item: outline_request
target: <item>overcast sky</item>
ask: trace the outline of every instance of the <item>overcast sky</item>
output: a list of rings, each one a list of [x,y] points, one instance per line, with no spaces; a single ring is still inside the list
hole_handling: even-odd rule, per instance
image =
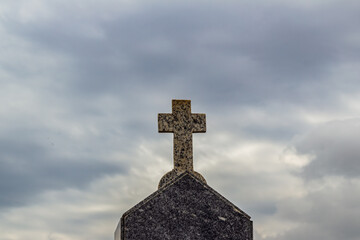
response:
[[[0,240],[112,240],[115,228],[122,214],[156,190],[160,178],[172,168],[172,134],[158,134],[157,129],[157,113],[171,112],[171,99],[192,99],[192,113],[207,113],[207,133],[194,135],[194,168],[205,177],[209,185],[252,217],[255,240],[359,240],[360,232],[360,26],[360,1],[290,0],[229,1],[87,0],[0,0]]]

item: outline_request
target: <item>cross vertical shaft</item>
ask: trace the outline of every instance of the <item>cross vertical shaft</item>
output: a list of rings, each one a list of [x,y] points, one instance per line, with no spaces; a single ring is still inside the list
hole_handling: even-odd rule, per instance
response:
[[[158,114],[158,128],[159,132],[170,132],[174,134],[173,140],[174,170],[177,170],[177,172],[189,171],[193,172],[193,154],[192,133],[206,132],[206,114],[191,114],[191,100],[172,100],[172,113],[168,114],[164,113]]]

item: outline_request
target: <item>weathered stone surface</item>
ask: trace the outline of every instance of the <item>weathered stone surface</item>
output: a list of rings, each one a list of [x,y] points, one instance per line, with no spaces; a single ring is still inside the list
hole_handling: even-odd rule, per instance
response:
[[[227,200],[207,185],[205,179],[198,173],[193,170],[192,139],[192,133],[206,131],[206,121],[205,114],[191,114],[191,100],[172,100],[172,114],[158,114],[159,132],[174,132],[174,169],[166,174],[160,181],[158,190],[123,215],[115,233],[115,240],[183,240],[187,239],[194,240],[253,240],[252,222],[249,216]]]
[[[205,179],[198,173],[193,171],[193,152],[192,133],[201,133],[206,132],[206,114],[191,114],[191,100],[172,100],[172,113],[170,114],[164,113],[158,114],[158,128],[159,132],[169,132],[174,133],[173,153],[174,157],[174,169],[166,174],[160,181],[159,188],[165,185],[185,171],[193,172],[194,176],[200,180],[205,182]]]
[[[197,240],[252,240],[252,222],[248,215],[227,200],[206,184],[196,178],[192,173],[186,171],[164,187],[160,189],[128,211],[123,215],[116,234],[122,240],[182,240],[186,239]]]

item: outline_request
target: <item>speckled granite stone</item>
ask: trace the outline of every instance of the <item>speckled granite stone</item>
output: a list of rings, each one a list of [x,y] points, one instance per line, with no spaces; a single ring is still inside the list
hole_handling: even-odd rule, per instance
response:
[[[193,154],[192,133],[202,133],[206,132],[206,114],[195,114],[191,113],[191,100],[172,100],[172,113],[170,114],[164,113],[158,114],[158,132],[174,133],[173,144],[174,165],[174,169],[166,174],[164,176],[160,181],[159,188],[164,186],[185,171],[193,172],[194,176],[200,180],[206,183],[205,179],[198,173],[193,171]]]
[[[124,214],[121,219],[115,232],[115,240],[219,240],[253,240],[252,222],[249,216],[207,185],[205,179],[198,173],[193,170],[192,141],[192,133],[206,131],[206,121],[205,114],[191,114],[191,100],[172,100],[172,114],[158,114],[159,132],[174,132],[174,169],[166,174],[160,181],[158,190]]]
[[[206,184],[196,178],[192,173],[185,171],[180,175],[164,187],[160,189],[138,204],[122,215],[122,217],[115,235],[115,239],[128,240],[183,240],[187,239],[192,240],[253,240],[253,235],[252,222],[249,216],[226,199]]]

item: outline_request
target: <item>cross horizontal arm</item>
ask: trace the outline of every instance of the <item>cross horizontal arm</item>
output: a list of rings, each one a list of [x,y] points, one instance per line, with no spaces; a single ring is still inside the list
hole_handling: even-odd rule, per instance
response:
[[[192,119],[193,123],[193,133],[202,133],[206,132],[206,114],[191,114]]]
[[[160,113],[159,115],[158,113],[158,132],[174,132],[174,123],[173,125],[174,120],[174,116],[171,114],[164,113]]]

